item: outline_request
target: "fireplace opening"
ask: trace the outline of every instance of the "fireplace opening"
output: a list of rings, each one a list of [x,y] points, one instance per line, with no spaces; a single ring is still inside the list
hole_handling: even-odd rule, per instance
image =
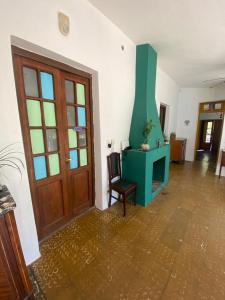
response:
[[[165,165],[166,157],[164,157],[154,162],[153,165],[152,183],[152,192],[154,192],[164,183],[165,177]]]

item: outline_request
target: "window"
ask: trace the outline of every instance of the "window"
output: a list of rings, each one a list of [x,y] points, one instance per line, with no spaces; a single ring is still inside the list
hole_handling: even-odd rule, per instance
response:
[[[204,139],[205,143],[209,143],[211,142],[212,132],[213,127],[213,123],[212,121],[208,121],[207,123],[206,121],[206,126],[205,135]]]

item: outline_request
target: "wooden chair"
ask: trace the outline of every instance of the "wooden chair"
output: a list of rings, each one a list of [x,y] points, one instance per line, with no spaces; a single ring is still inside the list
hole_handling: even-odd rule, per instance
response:
[[[123,204],[123,216],[127,215],[126,214],[126,203],[128,196],[132,193],[134,193],[134,205],[136,205],[136,194],[137,184],[132,182],[127,181],[122,179],[121,172],[120,153],[113,152],[108,156],[107,157],[108,168],[109,180],[109,208],[111,205],[111,199],[113,198],[117,200],[121,200],[119,199],[122,198]],[[119,195],[118,199],[112,195],[112,191],[116,191]]]

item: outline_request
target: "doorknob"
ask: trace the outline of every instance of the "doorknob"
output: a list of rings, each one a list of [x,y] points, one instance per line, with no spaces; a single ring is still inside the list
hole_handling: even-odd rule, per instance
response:
[[[70,158],[66,158],[66,162],[68,163],[73,159]]]

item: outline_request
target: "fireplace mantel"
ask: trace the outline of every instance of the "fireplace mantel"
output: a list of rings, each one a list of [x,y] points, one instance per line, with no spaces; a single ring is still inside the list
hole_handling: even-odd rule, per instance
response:
[[[155,148],[147,152],[139,150],[129,150],[123,152],[123,175],[126,179],[137,183],[138,186],[137,191],[136,199],[137,203],[143,206],[147,206],[150,201],[158,194],[162,191],[163,188],[167,185],[169,178],[169,146],[167,143],[159,148]],[[158,183],[156,188],[153,187],[156,182]],[[157,167],[157,161],[159,165]]]

